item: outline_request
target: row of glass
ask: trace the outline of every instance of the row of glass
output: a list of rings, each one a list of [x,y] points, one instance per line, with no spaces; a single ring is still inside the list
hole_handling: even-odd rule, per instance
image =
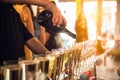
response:
[[[85,41],[87,42],[77,43],[75,44],[71,47],[67,49],[53,49],[51,53],[51,54],[46,55],[45,57],[37,56],[32,59],[34,60],[26,60],[20,59],[17,64],[11,64],[16,62],[14,61],[6,61],[5,66],[2,66],[0,69],[0,80],[64,80],[66,78],[76,80],[79,78],[80,74],[81,74],[94,66],[94,55],[95,49],[92,45],[90,48],[89,43],[89,41]]]

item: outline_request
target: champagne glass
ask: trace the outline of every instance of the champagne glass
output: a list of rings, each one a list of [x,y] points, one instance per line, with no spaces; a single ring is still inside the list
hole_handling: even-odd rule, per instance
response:
[[[53,70],[55,66],[55,61],[56,57],[51,54],[49,55],[46,56],[46,57],[49,61],[49,71],[48,69],[49,73],[48,71],[48,77],[53,79],[55,77],[51,75],[54,73],[54,70]]]
[[[53,73],[54,79],[59,79],[60,73],[61,63],[60,65],[61,61],[61,57],[62,57],[60,54],[60,49],[52,49],[52,56],[55,56],[55,63]],[[55,78],[55,76],[56,76],[56,77]]]
[[[14,64],[10,65],[11,64],[3,66],[3,68],[4,80],[22,80],[22,74],[21,76],[22,72],[22,67],[21,69],[20,65],[16,64],[12,65]]]
[[[36,62],[32,60],[21,60],[20,59],[19,64],[22,68],[22,80],[37,80],[37,76],[36,78],[37,75]]]

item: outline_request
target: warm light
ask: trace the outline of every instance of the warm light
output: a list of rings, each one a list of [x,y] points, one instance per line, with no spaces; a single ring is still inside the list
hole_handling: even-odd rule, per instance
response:
[[[114,35],[115,31],[115,22],[116,18],[115,20],[116,13],[115,15],[116,11],[116,1],[102,1],[102,19],[101,32],[103,33],[104,32],[108,32],[106,31],[113,33]],[[90,41],[91,39],[96,39],[96,34],[97,34],[96,30],[97,26],[96,21],[97,23],[97,1],[84,1],[83,8],[85,9],[83,9],[87,19],[88,29],[88,33]]]
[[[111,40],[107,41],[107,48],[113,48],[115,43],[114,40]]]
[[[90,41],[91,40],[95,40],[96,38],[96,22],[97,8],[97,2],[95,1],[93,2],[84,2],[83,9],[84,7],[83,11],[84,10],[85,15],[87,19],[88,33]],[[86,7],[86,5],[87,5],[87,6]]]
[[[96,0],[95,1],[91,1],[87,0],[88,1],[84,1],[83,6],[83,10],[85,14],[87,21],[88,31],[88,35],[90,40],[94,40],[98,37],[96,35],[97,33],[97,23],[96,25],[97,19],[97,7],[98,5]],[[114,31],[115,27],[115,19],[116,13],[115,15],[116,11],[116,1],[102,1],[102,17],[101,32],[103,31],[102,29],[104,29],[105,32],[106,30],[113,33],[116,31]],[[79,5],[77,6],[75,2],[66,2],[68,1],[63,2],[59,2],[59,0],[55,0],[57,3],[57,5],[63,15],[67,20],[67,26],[66,26],[70,31],[75,32],[75,24],[77,11],[76,10],[78,6],[81,6]],[[69,43],[69,41],[71,45],[71,40],[73,39],[71,39],[65,35],[63,34],[62,33],[63,38],[66,38],[64,39],[65,43]],[[78,1],[79,4],[80,0],[79,0],[75,0]],[[78,12],[79,14],[79,11]]]

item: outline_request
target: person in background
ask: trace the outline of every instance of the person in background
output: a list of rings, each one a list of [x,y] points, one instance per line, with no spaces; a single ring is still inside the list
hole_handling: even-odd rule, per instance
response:
[[[20,15],[21,19],[23,22],[25,26],[32,35],[34,36],[34,28],[32,19],[31,12],[28,6],[25,4],[19,5],[21,4],[17,4],[15,5],[14,6],[14,7],[16,10]],[[32,52],[25,44],[24,48],[25,46],[25,55],[27,60],[31,60],[32,58]]]
[[[42,26],[40,26],[39,39],[42,43],[44,45],[45,45],[46,48],[51,51],[53,49],[58,49],[62,47],[62,39],[59,33],[55,33],[47,29]],[[40,13],[41,12],[45,9],[42,7],[38,7]],[[50,2],[54,3],[55,5],[57,4],[53,1]]]
[[[49,50],[45,48],[43,44],[38,40],[34,37],[33,36],[27,29],[23,23],[18,12],[13,8],[13,4],[32,4],[40,6],[42,6],[46,9],[52,12],[53,13],[53,17],[52,20],[53,24],[58,26],[58,27],[64,22],[66,25],[66,21],[65,19],[61,14],[59,10],[54,4],[47,0],[0,0],[0,11],[1,9],[0,14],[0,36],[1,36],[0,40],[1,44],[0,49],[0,66],[2,66],[4,61],[9,60],[18,60],[19,57],[24,57],[25,55],[24,49],[24,45],[25,45],[31,49],[34,53],[39,54],[45,56],[46,54],[44,53],[49,52]]]

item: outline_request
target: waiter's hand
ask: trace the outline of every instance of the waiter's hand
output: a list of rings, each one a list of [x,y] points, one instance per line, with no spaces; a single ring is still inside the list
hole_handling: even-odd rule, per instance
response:
[[[52,3],[50,4],[49,2],[49,5],[45,6],[45,9],[51,11],[53,15],[52,20],[54,26],[61,27],[59,26],[63,25],[63,22],[66,27],[67,22],[65,18],[61,13],[60,10],[56,7],[57,6]]]
[[[60,11],[58,11],[56,10],[53,14],[53,18],[52,19],[53,25],[58,26],[58,27],[64,24],[66,26],[67,23],[65,18],[63,18],[65,17],[61,15]]]

